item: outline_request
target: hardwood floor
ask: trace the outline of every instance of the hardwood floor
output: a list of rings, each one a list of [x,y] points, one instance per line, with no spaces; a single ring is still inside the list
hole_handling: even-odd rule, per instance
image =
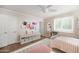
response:
[[[39,39],[28,43],[23,44],[17,43],[6,46],[2,48],[0,48],[0,53],[8,53],[16,50],[21,48],[25,46],[27,46],[38,41],[42,40],[43,39]]]
[[[55,53],[67,53],[56,48],[52,48],[52,51]]]
[[[42,38],[28,43],[23,44],[17,43],[6,46],[2,48],[0,48],[0,53],[9,53],[13,51],[17,51],[16,50],[29,45],[33,43],[37,42],[44,39],[46,37],[42,37]],[[66,53],[58,49],[54,48],[52,49],[53,53]]]

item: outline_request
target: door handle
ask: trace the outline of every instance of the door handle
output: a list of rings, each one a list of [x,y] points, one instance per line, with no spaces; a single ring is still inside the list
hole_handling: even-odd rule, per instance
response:
[[[7,32],[4,32],[4,34],[7,34]]]

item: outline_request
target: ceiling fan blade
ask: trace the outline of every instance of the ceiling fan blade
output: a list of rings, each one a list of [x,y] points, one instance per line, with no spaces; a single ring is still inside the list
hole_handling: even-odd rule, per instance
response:
[[[40,8],[43,13],[47,12],[44,10],[47,8],[43,7],[45,6],[39,5]]]
[[[41,9],[43,13],[49,12],[52,11],[56,11],[54,10],[49,10],[51,6],[52,8],[52,5],[44,5],[46,6],[39,5],[39,6]]]
[[[48,5],[47,8],[53,7],[52,6],[52,5]]]
[[[48,8],[48,11],[51,12],[56,12],[57,10],[57,9],[53,7],[54,8]]]

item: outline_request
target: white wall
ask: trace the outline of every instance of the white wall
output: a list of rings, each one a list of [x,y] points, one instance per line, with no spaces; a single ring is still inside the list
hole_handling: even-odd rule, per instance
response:
[[[19,15],[18,15],[14,12],[6,9],[0,8],[0,47],[2,47],[6,46],[10,44],[17,43],[18,41],[18,34],[19,24],[18,20],[19,22]]]
[[[18,34],[17,36],[18,30],[18,21],[17,20],[18,18],[14,16],[2,14],[0,14],[0,47],[3,46],[5,46],[9,44],[13,44],[13,43],[17,42],[17,38]]]
[[[6,9],[0,8],[0,47],[2,47],[6,46],[10,44],[17,43],[18,41],[18,36],[20,35],[19,31],[20,33],[21,27],[22,22],[28,18],[36,19],[36,20],[40,22],[41,21],[43,20],[41,18],[33,17],[35,16],[21,15],[21,14],[14,11],[13,11]],[[25,16],[26,16],[26,17],[25,18]]]

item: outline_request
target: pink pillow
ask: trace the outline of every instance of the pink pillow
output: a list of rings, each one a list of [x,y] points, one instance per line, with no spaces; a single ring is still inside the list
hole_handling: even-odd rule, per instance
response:
[[[28,49],[28,53],[49,53],[53,50],[52,49],[45,45],[39,45],[35,47],[33,47]]]

